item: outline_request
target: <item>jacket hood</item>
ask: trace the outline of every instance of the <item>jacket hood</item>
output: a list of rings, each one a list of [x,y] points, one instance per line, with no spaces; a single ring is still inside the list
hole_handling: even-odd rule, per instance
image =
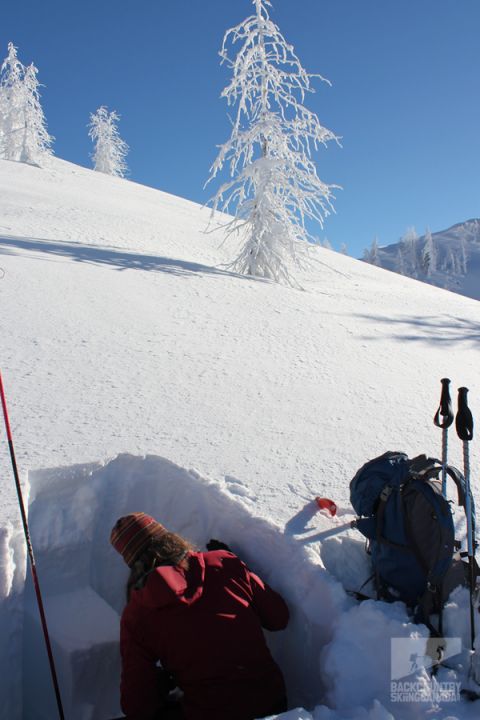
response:
[[[144,587],[134,592],[135,600],[142,605],[151,608],[158,608],[177,603],[191,605],[202,597],[205,572],[205,562],[201,553],[191,553],[187,554],[188,564],[188,570],[178,566],[160,566],[150,573]]]

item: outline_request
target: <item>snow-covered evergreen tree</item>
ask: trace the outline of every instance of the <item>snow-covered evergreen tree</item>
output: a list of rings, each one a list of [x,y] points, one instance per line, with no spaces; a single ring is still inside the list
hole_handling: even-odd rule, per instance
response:
[[[0,75],[0,158],[34,164],[40,164],[52,154],[51,146],[53,139],[49,134],[46,128],[46,123],[40,101],[39,84],[37,77],[38,69],[32,64],[26,67],[20,62],[17,56],[17,50],[11,42],[8,46],[8,55],[1,66]]]
[[[397,251],[395,264],[394,271],[402,275],[406,275],[405,265],[404,252],[401,244],[399,244]]]
[[[458,251],[451,246],[447,248],[443,264],[443,268],[448,274],[456,276],[461,274],[460,269],[460,259]]]
[[[23,80],[25,69],[22,63],[18,60],[17,50],[12,43],[8,43],[8,56],[3,61],[0,71],[0,157],[10,160],[14,159],[20,145],[20,138],[19,131],[23,124],[19,118],[23,94]]]
[[[378,240],[375,236],[370,247],[370,248],[364,250],[363,260],[371,264],[381,267],[382,265],[381,260],[379,254],[379,247]]]
[[[429,228],[427,228],[424,239],[421,262],[422,270],[427,277],[430,277],[432,273],[436,271],[436,252],[431,232]]]
[[[312,91],[311,80],[314,76],[306,72],[294,52],[268,14],[269,0],[253,0],[255,13],[225,34],[220,56],[232,69],[233,78],[221,94],[236,110],[230,139],[222,146],[211,170],[209,182],[227,165],[231,179],[222,185],[214,197],[212,215],[218,209],[235,213],[235,217],[228,227],[230,233],[238,232],[242,245],[240,253],[232,264],[233,269],[242,273],[290,282],[289,266],[290,260],[299,263],[306,245],[305,240],[314,240],[305,227],[306,219],[317,221],[322,228],[324,219],[332,210],[333,188],[319,179],[311,154],[313,149],[337,139],[333,133],[322,126],[317,116],[303,105],[305,94]],[[239,45],[238,54],[231,60],[228,48]]]
[[[467,247],[466,243],[465,238],[461,238],[460,242],[459,255],[459,266],[461,275],[466,275],[468,270],[468,264]]]
[[[400,245],[404,270],[403,274],[415,278],[418,276],[419,266],[417,255],[417,248],[418,236],[414,227],[410,227],[401,239],[400,241]]]
[[[468,267],[466,244],[463,237],[457,245],[451,245],[447,248],[443,264],[443,269],[450,274],[457,276],[464,276],[467,272]]]
[[[92,156],[94,164],[94,170],[114,176],[124,177],[128,170],[125,159],[129,149],[127,143],[120,137],[117,126],[119,119],[119,115],[114,111],[109,112],[105,106],[100,106],[96,112],[90,115],[89,131],[89,135],[94,143],[94,152]]]

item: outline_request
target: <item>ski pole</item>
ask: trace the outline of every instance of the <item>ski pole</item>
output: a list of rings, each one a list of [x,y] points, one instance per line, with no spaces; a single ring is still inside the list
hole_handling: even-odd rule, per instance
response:
[[[24,531],[30,563],[32,577],[47,651],[52,679],[60,720],[64,720],[64,715],[59,686],[55,666],[47,625],[37,572],[35,560],[30,535],[21,486],[20,483],[8,413],[2,376],[0,371],[0,394],[5,426],[13,472]]]
[[[470,483],[470,467],[469,448],[468,443],[473,439],[473,417],[467,403],[467,396],[468,390],[465,386],[458,389],[458,408],[455,422],[458,436],[463,441],[463,448],[464,470],[466,494],[466,506],[467,536],[469,567],[470,597],[471,648],[474,650],[475,631],[474,616],[474,607],[473,598],[475,587],[475,548],[474,527],[473,510]]]
[[[447,474],[446,470],[447,466],[448,440],[448,429],[453,421],[454,417],[449,388],[450,380],[444,377],[441,381],[442,387],[439,407],[434,417],[434,424],[442,429],[442,493],[446,498],[447,494]]]

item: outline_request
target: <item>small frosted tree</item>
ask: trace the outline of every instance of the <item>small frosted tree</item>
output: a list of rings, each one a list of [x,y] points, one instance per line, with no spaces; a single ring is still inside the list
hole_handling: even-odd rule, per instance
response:
[[[436,269],[436,251],[431,231],[427,228],[424,239],[421,262],[423,273],[429,278]]]
[[[255,13],[225,34],[220,55],[232,70],[233,77],[222,93],[229,106],[236,106],[231,136],[222,146],[210,172],[209,182],[227,165],[231,178],[220,187],[213,199],[212,215],[217,210],[234,213],[234,217],[227,227],[229,234],[239,233],[242,249],[230,267],[241,273],[290,282],[288,267],[291,260],[298,265],[307,241],[314,241],[305,224],[307,220],[317,221],[321,227],[332,209],[332,186],[319,180],[311,151],[337,137],[320,124],[317,116],[303,105],[306,93],[313,91],[311,80],[314,76],[304,70],[291,45],[287,44],[279,29],[270,19],[267,9],[271,4],[269,0],[253,0]],[[232,59],[227,49],[239,43],[238,54]]]
[[[114,176],[120,177],[124,177],[128,170],[125,159],[129,149],[127,143],[120,137],[117,126],[119,119],[119,115],[114,111],[109,112],[105,106],[100,106],[96,112],[90,115],[89,131],[89,135],[94,143],[94,152],[92,156],[94,164],[94,170]]]
[[[442,268],[446,273],[457,276],[461,276],[466,274],[468,269],[468,265],[467,250],[465,240],[462,238],[458,244],[454,246],[451,245],[447,246],[442,265]]]
[[[418,236],[414,227],[410,227],[400,241],[401,254],[402,254],[404,270],[403,274],[415,278],[418,276],[419,264],[417,256],[417,250]]]
[[[443,264],[443,269],[448,273],[452,275],[461,275],[461,261],[458,249],[456,247],[455,249],[450,246],[447,249],[445,257]]]
[[[363,260],[373,265],[381,267],[382,265],[381,260],[379,254],[379,248],[378,239],[375,237],[372,241],[370,248],[364,250],[364,255]]]
[[[402,275],[406,275],[405,265],[404,250],[401,244],[399,244],[397,250],[394,269],[394,271]]]
[[[37,77],[38,69],[32,64],[26,67],[18,60],[17,51],[13,44],[9,42],[8,49],[8,55],[0,68],[0,158],[34,164],[40,164],[52,154],[51,146],[53,139],[47,131],[45,117],[40,103],[39,84]]]
[[[468,264],[467,246],[465,238],[461,238],[460,242],[459,255],[459,259],[460,273],[464,275],[467,274]]]

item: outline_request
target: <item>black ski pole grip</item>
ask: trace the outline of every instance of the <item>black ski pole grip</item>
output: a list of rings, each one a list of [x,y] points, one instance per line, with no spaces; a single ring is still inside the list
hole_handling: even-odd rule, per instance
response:
[[[452,424],[454,417],[449,388],[450,383],[450,379],[446,378],[441,379],[442,388],[439,408],[434,417],[434,423],[437,427],[444,428],[448,428]],[[440,419],[442,417],[442,422]]]
[[[464,441],[470,441],[473,437],[473,419],[472,414],[468,406],[467,400],[468,388],[462,386],[458,391],[458,408],[455,421],[456,425],[456,430],[459,438]]]

